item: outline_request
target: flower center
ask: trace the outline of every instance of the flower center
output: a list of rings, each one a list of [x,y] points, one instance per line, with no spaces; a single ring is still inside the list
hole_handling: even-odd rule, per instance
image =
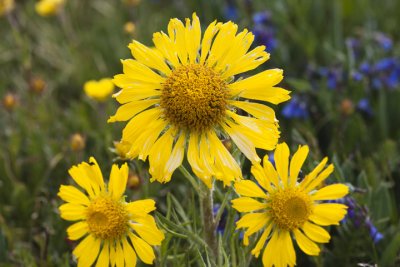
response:
[[[270,210],[272,215],[272,219],[279,228],[286,230],[292,230],[301,227],[308,219],[311,214],[312,210],[312,201],[310,197],[304,192],[296,188],[288,188],[281,190],[279,190],[271,194],[270,203]]]
[[[227,93],[226,82],[212,69],[206,66],[198,64],[189,64],[191,65],[182,66],[174,70],[170,76],[168,77],[163,85],[160,104],[164,111],[164,115],[171,124],[183,129],[193,131],[202,132],[211,128],[219,123],[223,118],[225,113],[227,102],[226,103]]]
[[[109,196],[99,196],[91,202],[87,210],[87,220],[89,231],[92,234],[96,237],[104,240],[107,239],[113,239],[118,238],[122,235],[126,233],[128,228],[128,219],[129,221],[128,213],[124,205],[120,202],[113,199]]]

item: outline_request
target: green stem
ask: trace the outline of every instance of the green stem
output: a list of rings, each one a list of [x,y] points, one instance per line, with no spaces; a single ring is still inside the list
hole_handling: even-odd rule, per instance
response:
[[[202,212],[203,228],[203,233],[205,241],[208,246],[208,254],[210,258],[211,263],[215,265],[217,261],[218,257],[218,246],[216,232],[216,225],[213,213],[213,188],[209,189],[207,186],[202,183],[200,186],[201,190],[201,194],[199,194],[200,198],[200,203]]]

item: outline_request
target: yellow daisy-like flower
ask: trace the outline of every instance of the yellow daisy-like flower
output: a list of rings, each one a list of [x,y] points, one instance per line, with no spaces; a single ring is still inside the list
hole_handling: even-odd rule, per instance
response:
[[[40,0],[40,1],[36,3],[35,8],[36,12],[41,16],[46,17],[56,15],[61,9],[64,6],[65,0]]]
[[[125,163],[120,169],[116,164],[112,166],[109,183],[105,185],[101,171],[95,159],[90,157],[89,163],[84,162],[70,169],[69,173],[77,184],[84,189],[85,193],[74,186],[68,185],[61,185],[58,195],[67,202],[59,207],[62,219],[76,222],[67,229],[69,240],[76,240],[85,237],[72,252],[78,261],[78,266],[91,266],[97,260],[96,266],[136,266],[137,256],[145,263],[151,264],[156,257],[151,246],[160,245],[165,235],[157,228],[154,218],[147,213],[155,210],[155,202],[150,199],[140,200],[126,203],[123,194],[126,187],[128,175],[128,167]]]
[[[240,98],[263,101],[277,104],[289,99],[289,91],[275,86],[283,79],[282,69],[271,69],[241,80],[235,79],[235,75],[255,69],[269,58],[264,46],[259,46],[249,51],[255,36],[247,30],[237,33],[239,27],[232,22],[222,23],[215,21],[208,26],[203,35],[198,17],[194,13],[192,20],[186,19],[185,24],[176,18],[169,20],[168,33],[158,32],[153,35],[154,50],[134,40],[129,46],[134,59],[122,60],[124,74],[116,75],[113,82],[123,89],[113,96],[122,104],[114,116],[110,117],[109,122],[122,121],[129,121],[122,133],[122,139],[132,144],[128,157],[145,160],[149,157],[151,181],[168,182],[173,172],[182,163],[187,143],[187,159],[195,174],[207,185],[211,187],[213,177],[223,181],[226,186],[232,181],[241,177],[241,168],[219,139],[230,137],[247,158],[253,162],[259,162],[260,158],[256,155],[256,148],[271,150],[275,148],[279,135],[278,126],[273,109],[263,104],[240,101]],[[249,116],[238,115],[238,110],[248,113]]]
[[[113,80],[108,78],[104,78],[98,81],[93,80],[87,81],[84,85],[84,90],[87,96],[98,101],[102,102],[106,100],[113,93],[114,89],[114,85],[112,81]]]
[[[328,159],[324,158],[302,181],[298,182],[298,174],[308,154],[309,146],[301,146],[294,155],[289,164],[289,149],[286,143],[278,144],[274,154],[276,170],[266,156],[263,161],[263,167],[259,164],[253,165],[251,170],[258,184],[248,180],[237,181],[234,186],[236,190],[242,197],[232,200],[233,208],[240,212],[250,212],[242,217],[237,223],[237,229],[247,228],[244,234],[244,244],[248,245],[250,235],[262,230],[262,234],[251,253],[257,257],[267,241],[267,244],[263,254],[263,265],[279,267],[294,266],[296,262],[296,256],[291,237],[292,233],[301,250],[310,255],[319,255],[320,249],[316,243],[327,243],[330,239],[330,235],[326,230],[319,226],[338,225],[347,213],[347,206],[336,203],[327,203],[323,201],[343,198],[348,192],[348,186],[341,184],[334,184],[316,189],[333,171],[333,164],[324,169]],[[262,201],[254,200],[261,197]]]
[[[0,16],[2,16],[12,11],[13,10],[15,5],[14,0],[0,0]]]

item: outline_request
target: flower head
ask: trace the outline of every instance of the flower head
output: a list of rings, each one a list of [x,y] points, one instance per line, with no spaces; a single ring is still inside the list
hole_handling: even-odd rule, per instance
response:
[[[88,97],[89,97],[101,102],[104,101],[113,93],[114,89],[114,85],[111,79],[107,78],[104,78],[98,81],[93,80],[87,81],[84,85],[84,90]]]
[[[122,104],[114,116],[110,117],[109,122],[122,121],[129,121],[122,133],[122,139],[132,144],[128,156],[132,158],[138,157],[144,161],[149,157],[151,181],[168,182],[175,169],[181,165],[186,151],[188,161],[197,176],[211,188],[213,178],[221,180],[228,186],[232,181],[241,177],[241,168],[220,140],[229,137],[251,162],[259,162],[260,158],[256,155],[256,148],[271,150],[275,148],[279,135],[278,126],[273,109],[263,104],[243,101],[239,98],[258,100],[277,104],[289,99],[289,91],[275,86],[283,79],[282,70],[278,69],[267,70],[253,76],[240,80],[235,79],[235,75],[255,69],[269,58],[264,46],[259,46],[249,51],[255,35],[245,30],[237,34],[238,26],[232,22],[222,23],[215,21],[209,25],[202,36],[199,19],[194,13],[192,20],[186,19],[185,24],[176,18],[171,20],[168,26],[168,34],[159,31],[153,35],[154,49],[145,46],[135,40],[129,45],[134,59],[122,60],[124,74],[114,76],[114,83],[123,89],[113,96]],[[250,115],[243,116],[236,113],[239,108]]]
[[[41,16],[46,17],[55,15],[60,11],[63,6],[65,2],[65,0],[40,0],[40,1],[36,3],[35,8],[36,12]]]
[[[58,195],[67,202],[59,207],[62,219],[76,222],[67,229],[68,237],[71,240],[83,239],[72,252],[78,261],[78,266],[91,266],[97,260],[97,266],[115,266],[123,266],[125,261],[126,266],[136,266],[137,254],[144,263],[151,264],[155,257],[152,245],[160,245],[165,235],[157,228],[154,218],[147,213],[155,210],[155,202],[150,199],[140,200],[132,202],[126,202],[123,195],[127,183],[128,173],[128,167],[126,163],[120,167],[113,165],[108,185],[104,183],[101,171],[95,159],[90,157],[89,163],[84,162],[71,168],[69,172],[76,183],[82,188],[84,192],[72,185],[61,185]]]
[[[13,10],[15,5],[14,0],[0,0],[0,16],[2,16],[12,11]]]
[[[250,212],[242,217],[237,223],[237,228],[247,228],[244,234],[244,244],[249,245],[248,237],[262,229],[263,233],[251,253],[258,257],[266,242],[262,261],[264,266],[294,266],[296,262],[296,256],[291,237],[292,233],[301,250],[310,255],[319,255],[320,249],[315,243],[327,243],[330,239],[329,233],[319,226],[338,225],[346,214],[347,205],[335,203],[324,203],[323,201],[341,198],[348,193],[348,187],[342,184],[333,184],[317,189],[333,171],[333,164],[324,169],[328,158],[323,159],[321,163],[301,181],[298,181],[299,172],[308,154],[308,146],[301,146],[294,155],[289,164],[289,149],[286,143],[278,144],[274,153],[276,168],[268,161],[268,157],[263,158],[263,166],[257,164],[252,166],[252,173],[259,184],[257,184],[250,180],[242,180],[235,183],[235,189],[242,197],[232,200],[233,207],[240,212]],[[254,200],[261,197],[262,201]]]
[[[3,97],[2,102],[3,105],[6,110],[11,112],[17,105],[18,103],[18,99],[16,95],[12,93],[8,93]]]

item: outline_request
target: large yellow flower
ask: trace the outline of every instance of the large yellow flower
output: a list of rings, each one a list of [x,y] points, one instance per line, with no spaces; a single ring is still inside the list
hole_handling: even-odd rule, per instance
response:
[[[248,228],[244,234],[244,244],[248,245],[250,235],[262,230],[263,232],[252,252],[257,258],[267,241],[267,244],[263,254],[263,265],[279,267],[294,266],[296,262],[296,256],[291,237],[293,233],[299,248],[309,255],[319,255],[320,249],[315,243],[327,243],[330,239],[329,233],[320,226],[338,225],[347,212],[347,207],[342,204],[323,202],[327,200],[333,200],[345,196],[348,192],[348,186],[341,184],[334,184],[318,189],[317,188],[333,171],[333,164],[324,169],[328,158],[323,159],[314,170],[305,176],[304,180],[298,182],[298,174],[308,154],[308,146],[301,146],[291,159],[289,167],[289,147],[285,143],[277,145],[274,155],[276,170],[266,156],[263,161],[263,167],[259,164],[253,165],[251,170],[258,184],[250,180],[237,181],[234,186],[236,190],[242,197],[232,200],[233,207],[240,212],[250,212],[242,217],[237,223],[237,228]],[[252,198],[262,198],[261,202]]]
[[[95,159],[90,157],[89,163],[84,162],[71,168],[69,172],[76,183],[85,190],[85,193],[72,185],[61,185],[58,195],[67,202],[59,207],[62,219],[77,222],[67,229],[68,239],[75,240],[85,237],[72,252],[78,261],[78,266],[91,266],[97,260],[96,266],[136,266],[137,256],[145,263],[151,264],[155,257],[154,252],[151,245],[160,245],[165,235],[157,228],[154,218],[147,213],[155,210],[155,202],[150,199],[140,200],[126,203],[123,195],[127,183],[128,173],[128,167],[126,163],[119,169],[117,165],[113,165],[108,186],[104,182],[101,171]]]
[[[241,168],[219,139],[229,137],[252,163],[261,161],[256,153],[256,148],[271,150],[275,148],[279,135],[278,126],[273,109],[263,104],[239,101],[240,98],[264,101],[277,104],[289,99],[289,91],[274,86],[283,79],[282,70],[278,69],[268,70],[241,80],[235,79],[235,75],[255,69],[269,58],[264,46],[259,46],[249,51],[255,35],[245,30],[237,34],[238,26],[232,22],[222,23],[213,22],[207,28],[202,36],[199,19],[194,13],[192,20],[187,19],[185,24],[176,18],[171,20],[168,26],[168,34],[160,32],[153,34],[154,50],[134,40],[129,46],[134,59],[122,60],[124,74],[116,75],[113,82],[123,89],[113,96],[122,104],[114,116],[110,117],[109,122],[130,120],[123,131],[121,139],[133,143],[129,152],[130,157],[145,160],[149,156],[151,181],[168,182],[173,172],[182,163],[187,143],[187,159],[195,174],[210,187],[213,177],[223,181],[226,186],[232,181],[241,177]],[[239,115],[247,112],[250,116]]]

